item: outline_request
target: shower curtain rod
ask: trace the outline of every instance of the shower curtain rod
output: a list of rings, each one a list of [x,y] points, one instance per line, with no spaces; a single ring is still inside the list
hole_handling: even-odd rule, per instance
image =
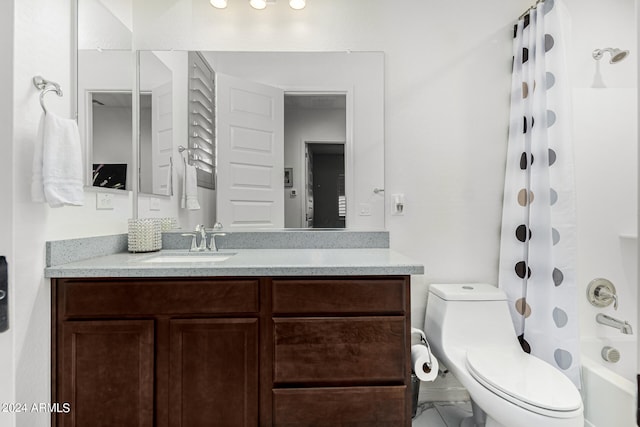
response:
[[[537,0],[535,4],[530,7],[523,13],[519,16],[518,20],[522,19],[525,16],[532,10],[536,8],[538,4],[544,2],[544,0]]]

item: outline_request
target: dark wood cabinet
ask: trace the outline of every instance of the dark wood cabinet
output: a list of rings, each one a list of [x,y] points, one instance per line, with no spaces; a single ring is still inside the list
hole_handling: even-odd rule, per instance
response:
[[[281,278],[272,280],[272,342],[273,349],[272,418],[274,426],[355,427],[375,426],[382,427],[411,426],[410,355],[410,293],[408,277],[371,277],[321,278]]]
[[[59,401],[71,403],[71,413],[61,418],[62,426],[84,426],[109,427],[114,426],[149,427],[153,426],[154,388],[154,328],[153,321],[147,320],[64,322],[61,326],[60,343],[61,369],[60,376]]]
[[[258,426],[258,319],[179,319],[171,321],[169,397],[170,426],[185,426],[202,427],[215,425],[226,426]]]
[[[293,426],[411,426],[409,276],[383,277],[289,277],[52,279],[52,401],[71,404],[71,412],[53,414],[53,427],[108,427]]]

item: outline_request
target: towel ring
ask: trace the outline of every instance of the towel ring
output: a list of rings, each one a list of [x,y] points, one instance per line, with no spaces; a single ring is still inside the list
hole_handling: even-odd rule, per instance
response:
[[[190,165],[194,165],[194,161],[197,160],[193,154],[193,149],[191,148],[187,148],[181,145],[178,146],[178,150],[182,155],[186,150],[187,156],[187,163]]]
[[[62,97],[63,93],[59,84],[55,82],[51,81],[45,79],[40,76],[35,76],[32,80],[34,85],[37,89],[41,90],[40,99],[40,104],[45,114],[48,112],[44,103],[44,95],[49,92],[55,92],[58,96]]]

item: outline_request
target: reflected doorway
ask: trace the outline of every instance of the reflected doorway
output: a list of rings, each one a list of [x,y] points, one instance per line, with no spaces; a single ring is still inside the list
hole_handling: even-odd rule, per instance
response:
[[[345,155],[347,134],[346,93],[297,93],[285,92],[284,132],[285,148],[285,228],[345,228],[347,207]]]
[[[306,228],[345,228],[346,224],[345,170],[344,164],[344,143],[319,143],[305,142],[306,169],[305,216]]]

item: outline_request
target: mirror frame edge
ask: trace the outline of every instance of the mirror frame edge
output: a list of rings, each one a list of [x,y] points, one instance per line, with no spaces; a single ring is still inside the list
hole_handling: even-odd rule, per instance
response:
[[[139,132],[140,126],[139,122],[140,116],[139,108],[140,86],[139,70],[140,64],[140,51],[132,49],[133,59],[135,65],[133,68],[133,80],[132,103],[132,167],[134,172],[131,189],[132,195],[131,218],[137,221],[139,209],[138,205],[139,187],[139,167],[140,161],[139,157],[140,137]]]

